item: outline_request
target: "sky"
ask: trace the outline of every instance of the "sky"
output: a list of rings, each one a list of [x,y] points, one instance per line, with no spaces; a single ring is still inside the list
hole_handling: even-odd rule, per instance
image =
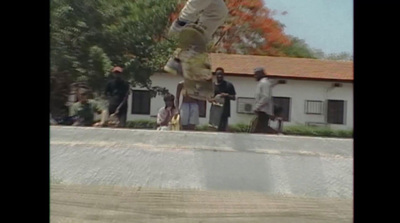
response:
[[[310,48],[322,50],[325,54],[346,52],[353,55],[353,0],[264,0],[265,6],[271,10],[275,10],[278,12],[272,17],[285,25],[284,32],[286,34],[294,36],[304,40]],[[281,13],[286,11],[288,13],[284,15]]]

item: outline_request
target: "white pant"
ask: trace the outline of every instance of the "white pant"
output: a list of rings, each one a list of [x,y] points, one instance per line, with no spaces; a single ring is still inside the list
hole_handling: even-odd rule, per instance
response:
[[[182,10],[180,14],[179,19],[184,21],[195,22],[198,20],[199,24],[205,27],[205,34],[209,42],[212,38],[212,36],[219,26],[223,24],[225,19],[228,14],[228,9],[223,0],[188,0],[186,4]]]
[[[188,103],[184,102],[181,104],[180,111],[180,117],[181,125],[185,126],[188,125],[198,125],[199,123],[199,107],[197,103]]]

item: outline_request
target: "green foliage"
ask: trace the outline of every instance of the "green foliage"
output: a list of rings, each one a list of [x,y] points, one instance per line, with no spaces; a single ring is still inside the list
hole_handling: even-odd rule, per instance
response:
[[[351,53],[344,52],[340,52],[342,53],[333,53],[326,56],[325,55],[325,59],[332,60],[338,60],[349,61],[353,61],[353,55],[349,54]]]
[[[334,130],[328,127],[317,127],[301,125],[293,125],[291,126],[284,126],[283,133],[285,135],[295,135],[308,136],[325,137],[348,138],[353,138],[353,130]],[[140,129],[156,129],[156,121],[152,120],[135,120],[133,121],[127,121],[127,128]],[[237,133],[248,133],[249,128],[249,124],[238,123],[240,124],[229,125],[228,132]],[[202,131],[213,132],[218,131],[214,128],[212,128],[207,125],[200,125],[196,126],[195,131]]]
[[[283,53],[289,57],[308,58],[316,58],[313,52],[313,51],[304,40],[296,37],[290,36],[290,41],[291,41],[290,45],[281,47],[281,49],[280,49]]]
[[[126,128],[141,129],[156,129],[156,121],[152,120],[136,120],[132,121],[127,121],[126,126]]]
[[[350,53],[344,52],[338,53],[334,53],[326,55],[322,50],[318,49],[311,49],[305,41],[305,40],[293,36],[289,36],[291,43],[287,46],[283,46],[279,49],[288,57],[307,58],[317,59],[336,60],[353,61],[353,57]]]
[[[249,124],[248,124],[238,123],[240,124],[230,125],[229,124],[228,130],[229,132],[240,133],[247,133],[249,130],[249,126],[250,128]]]
[[[317,127],[301,125],[297,125],[293,126],[284,126],[283,130],[283,134],[290,135],[295,135],[312,136],[331,137],[348,138],[352,138],[353,136],[353,131],[351,130],[332,130],[331,128],[327,127]]]
[[[207,124],[205,125],[197,125],[195,128],[196,131],[216,131],[216,129],[211,127]]]
[[[68,73],[72,81],[85,81],[95,92],[99,93],[103,91],[105,83],[112,67],[117,65],[124,68],[124,75],[132,84],[152,89],[149,77],[155,72],[160,70],[174,49],[176,43],[162,38],[169,24],[169,16],[176,8],[176,0],[137,0],[133,1],[119,0],[51,0],[50,15],[51,73],[55,76],[61,72]]]

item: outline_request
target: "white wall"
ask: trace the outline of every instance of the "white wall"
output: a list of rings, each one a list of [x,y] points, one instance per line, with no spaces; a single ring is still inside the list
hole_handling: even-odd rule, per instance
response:
[[[344,100],[346,113],[345,116],[345,123],[342,125],[337,125],[329,124],[334,129],[353,129],[353,83],[342,83],[341,87],[332,88],[334,81],[320,81],[300,80],[286,79],[287,83],[283,85],[277,85],[273,90],[273,95],[278,96],[291,98],[290,113],[289,122],[285,122],[284,125],[304,124],[307,122],[319,122],[323,123],[326,119],[325,114],[321,115],[317,115],[305,114],[305,100],[317,100],[324,101],[324,108],[326,108],[325,101],[330,99],[335,100]],[[254,93],[257,82],[251,77],[226,76],[225,79],[233,84],[235,88],[238,97],[254,97]],[[154,86],[166,87],[172,94],[176,95],[176,85],[182,78],[168,74],[156,74],[151,77]],[[128,120],[149,119],[156,119],[149,116],[156,116],[160,107],[164,105],[162,97],[158,96],[151,100],[151,115],[131,115],[131,97],[130,95],[128,109]],[[231,117],[228,124],[245,123],[249,123],[253,117],[253,115],[237,113],[237,104],[235,101],[231,103]],[[200,125],[208,123],[210,104],[207,102],[207,111],[206,118],[200,118]],[[277,123],[271,123],[273,126]]]

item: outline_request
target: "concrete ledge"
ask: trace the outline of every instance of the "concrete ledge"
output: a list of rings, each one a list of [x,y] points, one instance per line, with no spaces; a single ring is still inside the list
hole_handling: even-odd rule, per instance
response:
[[[338,139],[314,137],[301,137],[287,136],[197,132],[175,132],[144,130],[70,127],[50,126],[50,159],[51,177],[65,184],[110,185],[211,190],[229,190],[254,191],[277,195],[289,195],[319,197],[328,197],[351,198],[353,186],[353,139]]]

